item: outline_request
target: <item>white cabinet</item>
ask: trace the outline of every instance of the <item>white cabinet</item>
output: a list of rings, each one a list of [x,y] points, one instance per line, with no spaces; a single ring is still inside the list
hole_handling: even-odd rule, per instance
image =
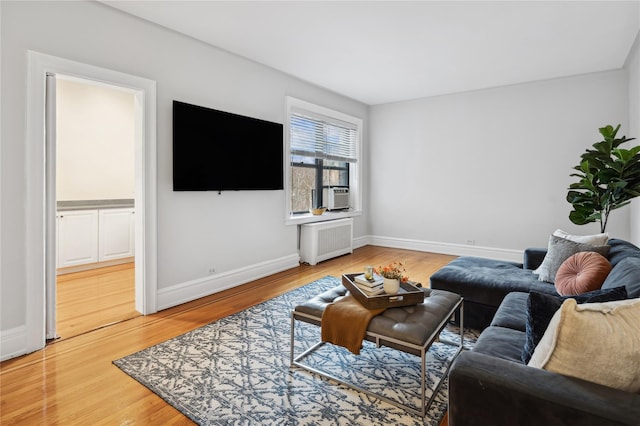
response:
[[[134,256],[134,218],[133,209],[129,208],[118,208],[112,209],[99,210],[99,227],[98,250],[98,257],[99,261],[105,261]]]
[[[62,268],[93,263],[110,261],[133,257],[135,244],[134,208],[110,208],[108,209],[74,210],[59,211],[57,217],[57,267]]]
[[[98,261],[98,210],[74,210],[72,211],[64,211],[58,213],[58,235],[57,239],[58,247],[58,268],[73,266],[88,263],[93,263]]]

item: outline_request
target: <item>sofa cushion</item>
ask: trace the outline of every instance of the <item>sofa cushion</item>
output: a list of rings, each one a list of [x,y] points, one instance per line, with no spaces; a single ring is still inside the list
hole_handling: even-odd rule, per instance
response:
[[[549,240],[547,253],[542,263],[533,273],[538,275],[538,280],[554,283],[557,271],[565,260],[576,253],[589,251],[593,251],[606,256],[609,250],[609,246],[594,246],[576,242],[553,235],[550,235]]]
[[[629,257],[622,260],[614,267],[605,280],[602,286],[602,289],[607,289],[619,286],[625,286],[629,298],[636,298],[640,297],[640,257]]]
[[[565,375],[578,378],[629,392],[640,393],[640,362],[638,362],[638,348],[640,348],[640,334],[637,329],[640,322],[640,299],[578,305],[574,299],[567,299],[556,313],[550,323],[548,329],[534,353],[528,365]]]
[[[525,340],[525,333],[512,329],[494,326],[485,329],[481,334],[471,351],[519,363],[522,364],[521,355],[522,347]]]
[[[523,255],[523,268],[533,270],[537,269],[542,263],[547,252],[547,248],[531,247],[525,249]]]
[[[554,286],[548,283],[538,281],[536,276],[529,270],[522,269],[522,265],[517,263],[476,257],[463,256],[454,260],[430,276],[431,288],[446,290],[462,295],[465,299],[465,303],[469,301],[485,305],[498,307],[507,294],[516,291],[528,292],[532,290],[544,293],[557,295]]]
[[[640,258],[640,248],[631,243],[624,240],[618,239],[611,239],[607,242],[610,247],[607,257],[611,264],[613,269],[620,262],[624,259],[631,257]]]
[[[593,291],[580,295],[559,297],[533,292],[529,294],[526,307],[526,340],[521,354],[521,358],[524,363],[528,363],[536,347],[542,338],[553,316],[565,300],[571,298],[577,301],[577,303],[590,303],[605,302],[626,299],[628,294],[623,286],[610,289]]]
[[[600,254],[595,252],[581,252],[573,255],[563,262],[557,272],[555,280],[555,287],[557,292],[563,296],[580,294],[599,289],[611,270],[611,266],[608,260]]]
[[[524,332],[526,331],[526,317],[524,314],[527,309],[527,304],[529,293],[521,292],[512,292],[506,296],[500,305],[490,325],[507,328]]]

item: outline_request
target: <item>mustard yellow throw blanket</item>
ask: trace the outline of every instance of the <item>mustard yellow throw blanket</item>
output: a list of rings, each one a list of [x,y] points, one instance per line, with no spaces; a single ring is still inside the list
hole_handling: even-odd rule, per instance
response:
[[[321,338],[323,342],[327,342],[345,347],[353,353],[359,355],[369,322],[375,316],[386,310],[384,308],[372,309],[368,309],[358,302],[350,293],[345,296],[326,306],[322,316],[321,327]]]

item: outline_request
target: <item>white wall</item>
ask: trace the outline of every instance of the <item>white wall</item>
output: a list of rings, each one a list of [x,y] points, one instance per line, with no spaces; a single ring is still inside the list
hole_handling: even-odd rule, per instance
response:
[[[56,128],[57,132],[56,193],[58,201],[121,199],[134,199],[134,95],[128,92],[59,78],[56,83]]]
[[[25,325],[24,307],[27,302],[24,285],[29,264],[25,254],[25,180],[29,171],[25,169],[25,131],[27,51],[31,50],[157,81],[158,221],[158,292],[206,278],[209,268],[214,267],[218,274],[246,269],[285,257],[297,256],[297,227],[285,225],[284,192],[225,192],[221,195],[213,193],[172,192],[172,100],[179,100],[281,123],[284,119],[284,99],[289,95],[367,120],[367,106],[310,84],[94,2],[0,2],[1,14],[2,155],[1,160],[2,208],[1,237],[0,330],[10,333],[19,332]],[[368,218],[364,215],[355,219],[354,235],[366,235]]]
[[[369,183],[373,190],[369,197],[372,234],[401,242],[406,239],[422,242],[441,242],[464,246],[469,239],[481,247],[520,250],[532,246],[546,246],[549,234],[558,227],[573,233],[597,232],[599,228],[594,224],[579,227],[569,222],[570,205],[565,199],[572,167],[578,164],[580,155],[595,142],[601,140],[598,130],[601,125],[622,123],[622,133],[629,133],[627,72],[623,71],[607,72],[371,107],[370,115],[370,162],[373,167]],[[629,238],[629,208],[613,212],[607,229],[614,237]]]
[[[625,69],[627,69],[629,74],[629,113],[630,127],[629,136],[637,139],[630,143],[635,146],[640,144],[640,31],[637,36],[626,63]],[[638,197],[632,201],[630,211],[630,241],[639,246],[640,246],[640,199]]]

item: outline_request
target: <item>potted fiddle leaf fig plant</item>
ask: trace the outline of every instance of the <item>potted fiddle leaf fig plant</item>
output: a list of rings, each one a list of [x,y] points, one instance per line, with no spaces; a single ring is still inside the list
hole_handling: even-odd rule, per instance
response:
[[[611,211],[629,204],[632,199],[640,195],[640,146],[636,146],[629,149],[621,148],[621,144],[636,139],[623,136],[618,138],[617,133],[621,125],[615,127],[608,125],[598,130],[604,139],[592,145],[594,149],[588,149],[581,156],[580,164],[572,168],[578,172],[570,175],[579,179],[571,184],[566,199],[574,207],[569,216],[570,221],[579,225],[599,221],[601,232],[605,232],[609,215]]]

